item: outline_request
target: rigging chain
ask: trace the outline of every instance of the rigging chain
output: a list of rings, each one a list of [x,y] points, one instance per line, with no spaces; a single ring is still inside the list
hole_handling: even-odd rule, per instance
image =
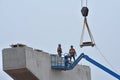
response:
[[[85,23],[87,28],[87,29],[92,43],[93,41],[95,43],[94,39],[91,32],[87,22],[87,18],[85,16],[84,21],[82,32],[80,42],[81,45],[82,43],[84,34],[85,28]]]

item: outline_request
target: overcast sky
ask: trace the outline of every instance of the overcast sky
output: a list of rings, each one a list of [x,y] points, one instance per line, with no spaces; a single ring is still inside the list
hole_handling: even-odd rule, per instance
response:
[[[12,44],[21,43],[31,47],[40,49],[46,52],[57,54],[56,49],[58,44],[61,43],[63,50],[64,53],[67,53],[70,47],[70,45],[73,45],[76,50],[78,56],[79,54],[83,52],[88,55],[93,59],[106,66],[112,70],[120,74],[120,62],[119,64],[120,58],[120,42],[119,44],[120,38],[120,0],[88,0],[89,16],[87,17],[90,28],[97,46],[100,50],[104,56],[110,63],[114,68],[115,70],[111,68],[100,54],[98,50],[94,47],[93,48],[89,47],[81,48],[79,46],[81,33],[83,25],[83,19],[84,19],[80,12],[81,8],[81,1],[79,0],[0,0],[0,47],[1,53],[3,48],[7,48]],[[90,63],[85,60],[81,60],[80,64],[85,65],[87,65],[91,67],[91,75],[92,80],[113,80],[117,79],[108,74]],[[1,54],[0,55],[0,80],[12,80],[2,69],[2,54]]]

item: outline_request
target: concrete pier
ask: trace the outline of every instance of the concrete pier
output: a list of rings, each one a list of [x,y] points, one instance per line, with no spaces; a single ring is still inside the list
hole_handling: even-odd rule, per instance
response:
[[[50,54],[46,52],[41,51],[43,50],[34,49],[25,45],[21,44],[17,44],[15,45],[11,45],[11,48],[7,48],[3,49],[2,53],[3,57],[3,70],[15,80],[91,80],[90,68],[88,66],[82,65],[78,65],[72,70],[66,70],[68,71],[61,70],[57,70],[51,69],[51,54]]]

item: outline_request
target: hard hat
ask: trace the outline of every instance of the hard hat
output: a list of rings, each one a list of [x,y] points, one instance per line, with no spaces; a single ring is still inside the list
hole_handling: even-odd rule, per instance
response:
[[[73,46],[74,45],[71,45],[71,49]]]
[[[61,44],[58,44],[58,46],[61,46]]]

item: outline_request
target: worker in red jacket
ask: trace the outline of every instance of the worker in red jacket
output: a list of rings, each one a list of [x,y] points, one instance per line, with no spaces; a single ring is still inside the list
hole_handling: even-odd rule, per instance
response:
[[[59,56],[60,57],[61,57],[62,51],[61,44],[58,44],[57,52]]]
[[[71,60],[72,56],[75,62],[75,58],[76,52],[72,45],[71,46],[71,47],[69,51],[71,57],[70,58],[70,62]]]

